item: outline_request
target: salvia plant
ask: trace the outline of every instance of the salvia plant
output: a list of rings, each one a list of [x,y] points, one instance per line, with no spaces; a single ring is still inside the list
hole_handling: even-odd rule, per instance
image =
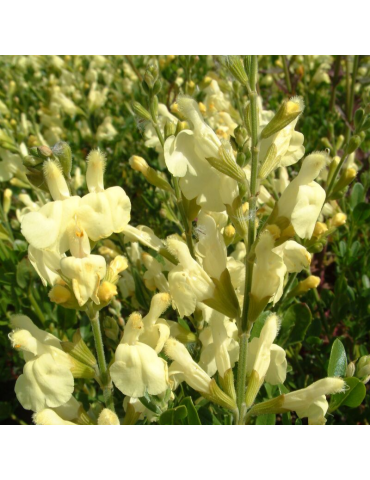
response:
[[[15,386],[16,399],[38,425],[223,424],[286,424],[367,423],[366,383],[370,380],[369,330],[370,326],[367,223],[370,213],[367,201],[370,115],[370,59],[356,56],[101,57],[38,56],[1,57],[0,122],[0,178],[3,195],[0,233],[3,372],[1,380]],[[1,402],[1,417],[22,423],[32,420],[13,403],[10,397]]]

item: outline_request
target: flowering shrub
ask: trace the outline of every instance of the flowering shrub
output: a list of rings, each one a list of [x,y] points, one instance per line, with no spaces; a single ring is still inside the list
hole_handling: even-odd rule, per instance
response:
[[[10,345],[21,354],[25,365],[16,367],[15,395],[24,409],[32,411],[34,423],[63,425],[159,423],[164,424],[252,424],[333,423],[363,403],[370,374],[370,358],[367,351],[369,314],[359,303],[354,310],[342,297],[348,295],[355,301],[355,288],[346,285],[348,270],[363,247],[355,238],[356,230],[370,215],[365,194],[368,180],[366,176],[346,194],[364,159],[370,125],[368,89],[356,90],[356,78],[369,66],[360,57],[337,58],[295,57],[277,59],[285,69],[275,74],[266,56],[259,59],[265,73],[260,74],[257,56],[217,58],[162,57],[158,60],[126,57],[119,66],[117,57],[13,57],[13,67],[21,75],[8,83],[6,101],[1,100],[0,179],[4,183],[0,253],[8,271],[16,274],[3,282],[12,294],[19,297],[14,306],[4,297],[1,307],[11,327]],[[309,142],[299,128],[311,103],[310,89],[322,89],[331,84],[329,137],[320,139],[308,122],[302,124],[308,132]],[[337,93],[342,88],[340,70],[347,67],[347,114],[344,130],[334,111]],[[326,270],[336,255],[344,259],[347,249],[352,252],[335,282],[324,288]],[[36,91],[41,100],[41,109],[25,111],[23,87],[32,101]],[[277,92],[267,103],[272,81],[286,93],[279,105]],[[353,272],[354,284],[364,283],[368,297],[370,282],[365,273],[359,280]],[[346,232],[349,203],[352,222],[345,241],[337,239]],[[40,84],[31,89],[27,75],[30,69]],[[352,333],[351,316],[360,317]],[[323,355],[321,345],[330,346]],[[349,323],[341,323],[349,314]],[[20,117],[19,125],[12,112]]]

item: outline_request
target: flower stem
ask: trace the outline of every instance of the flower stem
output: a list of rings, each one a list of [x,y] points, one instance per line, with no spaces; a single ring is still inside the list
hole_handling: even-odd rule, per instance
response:
[[[287,58],[286,59],[286,55],[281,55],[283,65],[284,73],[286,81],[286,85],[287,87],[288,93],[291,93],[292,91],[291,81],[290,76]]]
[[[103,391],[105,402],[106,407],[115,412],[114,405],[111,382],[105,358],[103,342],[102,338],[98,311],[94,312],[91,307],[87,312],[92,326],[92,330],[94,338],[99,367],[100,375],[100,379]]]
[[[251,164],[250,196],[249,201],[249,218],[246,251],[246,272],[244,298],[243,308],[240,325],[240,331],[239,335],[240,343],[240,350],[237,377],[237,404],[239,411],[239,424],[244,424],[246,411],[245,404],[246,375],[247,361],[248,342],[252,325],[248,323],[248,313],[253,274],[254,262],[252,255],[253,251],[252,247],[255,241],[256,235],[256,205],[258,158],[258,154],[259,150],[258,145],[258,121],[257,102],[256,81],[258,68],[257,61],[257,56],[252,56],[252,63],[250,79],[250,87],[248,90],[248,94],[250,102],[251,118],[251,132],[252,136],[251,153],[252,153]]]

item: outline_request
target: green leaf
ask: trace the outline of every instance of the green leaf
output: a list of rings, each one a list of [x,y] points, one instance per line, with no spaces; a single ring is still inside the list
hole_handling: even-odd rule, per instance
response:
[[[349,201],[351,209],[353,210],[358,204],[364,201],[365,197],[365,190],[362,184],[361,183],[357,183],[353,186]]]
[[[328,377],[344,377],[346,372],[347,364],[347,359],[345,349],[342,343],[338,338],[333,343],[330,356],[328,368]]]
[[[276,415],[274,414],[267,414],[263,415],[259,415],[256,420],[256,425],[275,425],[276,421]]]
[[[172,409],[168,410],[161,415],[159,419],[159,424],[162,425],[169,425],[182,424],[181,420],[184,420],[187,416],[187,409],[185,405],[181,405],[177,407]]]
[[[305,303],[291,305],[284,315],[278,340],[279,345],[286,345],[286,346],[302,342],[311,323],[312,319],[312,315],[310,310]]]
[[[355,221],[358,225],[363,223],[370,218],[370,204],[369,204],[362,202],[358,204],[357,204],[353,211],[353,217]]]
[[[197,411],[194,405],[191,397],[190,396],[183,399],[180,405],[184,405],[186,407],[187,411],[187,419],[188,425],[201,425],[201,422],[198,415]]]
[[[329,412],[331,413],[338,409],[341,406],[347,406],[351,408],[357,408],[362,402],[365,397],[366,393],[366,389],[364,384],[358,379],[354,377],[344,378],[347,386],[344,392],[332,395],[329,408]]]

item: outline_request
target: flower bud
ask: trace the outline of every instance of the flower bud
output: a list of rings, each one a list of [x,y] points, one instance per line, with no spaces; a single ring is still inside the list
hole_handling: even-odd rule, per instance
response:
[[[63,170],[64,175],[68,178],[70,178],[70,174],[72,166],[72,152],[70,147],[67,142],[59,141],[52,149],[52,153],[58,158]]]
[[[346,151],[347,155],[348,155],[352,153],[359,147],[362,142],[362,140],[361,136],[357,135],[354,135],[350,140]]]
[[[103,323],[103,327],[105,335],[112,340],[117,340],[119,332],[119,327],[117,321],[112,317],[109,316],[104,318]]]
[[[356,377],[360,378],[367,377],[370,375],[370,355],[365,355],[367,356],[362,356],[359,360],[356,367]]]
[[[244,127],[240,126],[239,126],[235,128],[234,133],[235,140],[238,147],[241,148],[243,147],[246,140],[248,136],[248,132],[247,131]]]
[[[258,174],[258,178],[263,179],[264,179],[274,170],[278,167],[280,160],[281,157],[277,155],[277,148],[275,144],[276,143],[272,143],[268,149],[266,155],[266,156],[261,165]]]
[[[346,168],[348,169],[344,169],[334,188],[333,193],[336,193],[342,190],[350,184],[355,178],[357,174],[356,170],[352,168]]]
[[[99,149],[90,152],[87,158],[88,165],[86,172],[86,181],[89,192],[91,193],[104,191],[104,173],[106,165],[106,158]]]
[[[30,149],[31,153],[42,159],[48,158],[52,156],[53,155],[53,151],[47,146],[35,146],[37,147],[33,147]]]
[[[48,295],[50,300],[55,303],[59,304],[63,304],[67,302],[71,299],[72,295],[70,290],[67,288],[61,285],[57,284],[49,291]]]
[[[139,117],[144,120],[151,121],[152,119],[150,114],[141,104],[137,102],[133,102],[132,107],[133,110],[135,114]]]
[[[291,123],[294,120],[303,112],[304,108],[304,103],[302,97],[294,97],[289,100],[284,102],[270,122],[265,126],[261,133],[261,138],[263,139],[267,138],[281,130]]]
[[[12,190],[8,188],[7,187],[4,191],[3,196],[3,208],[5,215],[7,215],[9,211],[11,206]]]
[[[350,362],[347,367],[346,370],[345,376],[348,377],[353,377],[355,373],[356,367],[354,363],[355,362]]]
[[[118,293],[116,285],[113,284],[107,281],[104,281],[99,287],[97,294],[97,295],[99,299],[102,304],[106,304],[111,301],[112,298]]]
[[[62,172],[62,168],[59,162],[54,160],[46,160],[43,165],[43,171],[44,177],[53,200],[63,200],[69,197],[70,193],[65,179]]]
[[[223,235],[226,247],[227,246],[229,246],[232,242],[235,236],[236,231],[233,225],[229,224],[224,229]]]
[[[280,238],[281,231],[279,227],[277,225],[273,224],[266,226],[266,230],[268,230],[274,239],[275,240],[279,238]]]
[[[134,155],[129,159],[129,163],[131,167],[133,170],[141,172],[144,176],[146,176],[150,168],[146,161],[141,157]]]
[[[309,290],[317,288],[321,281],[319,277],[311,275],[302,281],[298,283],[298,285],[291,290],[288,295],[288,298],[293,298],[293,297],[302,295],[308,292]]]
[[[347,215],[343,213],[336,213],[331,220],[331,225],[335,227],[339,227],[345,224],[347,219]]]
[[[222,144],[219,149],[220,158],[210,157],[206,158],[212,167],[239,182],[244,183],[246,180],[246,176],[244,170],[237,164],[233,154],[232,149],[230,144]]]
[[[313,234],[313,237],[319,237],[329,230],[326,224],[325,223],[317,222],[316,222]]]
[[[98,425],[120,425],[120,422],[118,416],[111,410],[106,408],[101,411],[101,412],[98,419]]]
[[[161,176],[159,172],[150,167],[145,160],[141,157],[134,155],[129,159],[129,163],[131,167],[136,171],[138,171],[142,173],[149,183],[156,187],[169,192],[173,193],[173,189],[166,179]]]
[[[242,60],[237,56],[230,55],[225,57],[225,64],[227,68],[230,72],[241,84],[246,85],[248,82],[248,77],[243,64]]]
[[[336,143],[336,150],[339,150],[343,145],[345,138],[343,135],[339,135],[337,138]]]
[[[173,135],[175,135],[176,130],[176,126],[173,122],[169,121],[167,121],[164,127],[164,135],[165,139]]]

